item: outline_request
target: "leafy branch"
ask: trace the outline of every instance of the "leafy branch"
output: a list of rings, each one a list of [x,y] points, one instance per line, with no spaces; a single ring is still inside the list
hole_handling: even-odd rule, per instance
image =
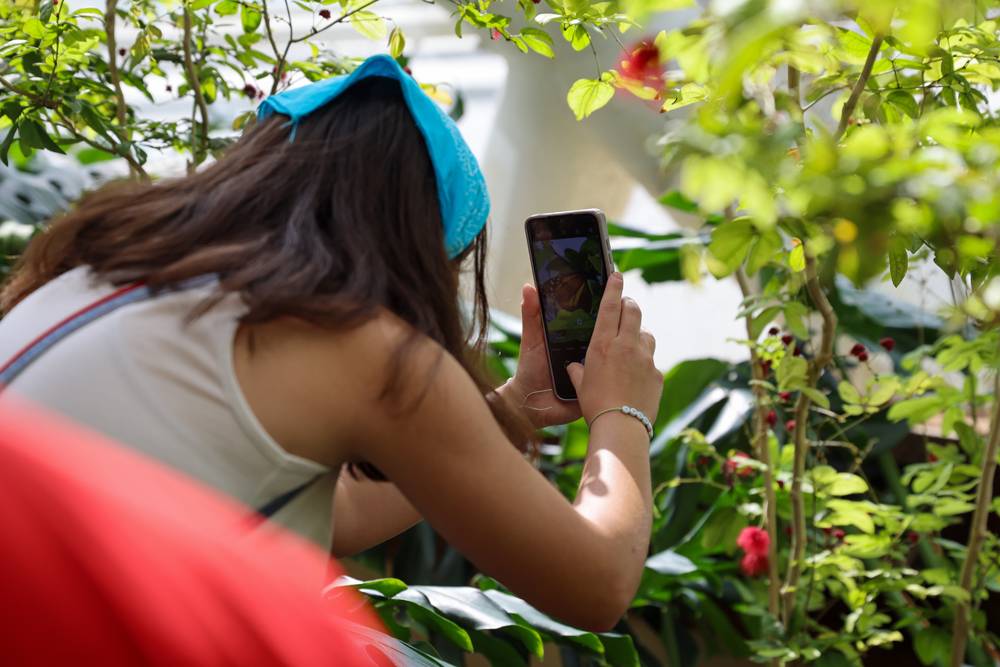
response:
[[[755,348],[751,346],[750,351],[751,374],[753,379],[752,388],[755,401],[752,448],[757,458],[764,466],[764,493],[765,497],[764,510],[766,521],[765,527],[770,539],[768,553],[768,611],[775,618],[779,618],[779,599],[781,583],[778,568],[777,548],[778,540],[777,530],[776,499],[774,488],[773,470],[768,439],[766,391],[762,384],[765,379],[763,370]],[[745,300],[753,295],[753,290],[744,269],[740,267],[735,274],[738,283]],[[748,338],[754,339],[753,316],[748,313],[745,319]]]
[[[834,139],[839,139],[845,132],[863,91],[871,74],[874,65],[883,42],[882,34],[875,34],[860,74],[852,90],[851,94],[843,107],[838,127]]]
[[[997,457],[1000,452],[1000,399],[994,405],[987,444],[982,456],[982,465],[975,506],[965,558],[962,566],[959,584],[960,588],[966,592],[966,598],[956,601],[956,610],[952,634],[951,667],[960,667],[964,663],[965,651],[969,633],[969,620],[974,578],[983,544],[987,536],[987,526],[997,464]],[[1000,371],[995,374],[993,395],[1000,398]]]
[[[793,434],[794,446],[793,475],[790,495],[793,519],[792,544],[788,570],[783,591],[784,595],[783,621],[787,627],[795,611],[795,602],[807,540],[805,510],[802,489],[807,454],[809,449],[806,437],[811,400],[806,392],[799,392],[794,413],[795,425]],[[833,348],[837,323],[837,315],[819,283],[815,258],[807,247],[803,247],[805,259],[805,288],[822,319],[822,325],[819,349],[809,364],[806,378],[807,386],[815,388],[820,377],[833,358]]]
[[[184,66],[190,86],[194,94],[194,107],[192,111],[191,138],[192,161],[188,165],[188,172],[192,172],[203,160],[207,149],[209,126],[209,111],[203,93],[199,77],[193,61],[192,52],[193,37],[192,32],[192,18],[190,5],[186,2],[183,7],[183,52]],[[195,109],[200,115],[200,129],[194,118]]]

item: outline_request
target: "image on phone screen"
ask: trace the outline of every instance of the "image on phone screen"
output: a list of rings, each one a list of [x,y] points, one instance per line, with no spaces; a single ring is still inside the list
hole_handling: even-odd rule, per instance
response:
[[[590,212],[530,221],[528,228],[529,241],[555,389],[557,396],[564,399],[575,399],[575,391],[564,369],[569,363],[583,361],[595,326],[599,307],[607,279],[606,258],[598,219]]]

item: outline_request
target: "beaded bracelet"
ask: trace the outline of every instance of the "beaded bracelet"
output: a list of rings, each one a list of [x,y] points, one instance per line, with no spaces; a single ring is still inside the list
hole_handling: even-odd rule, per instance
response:
[[[591,428],[594,422],[602,415],[613,412],[619,412],[635,418],[641,422],[645,428],[651,441],[654,434],[652,423],[644,413],[640,410],[631,406],[623,405],[624,406],[610,408],[603,410],[595,415],[588,424],[588,428]]]

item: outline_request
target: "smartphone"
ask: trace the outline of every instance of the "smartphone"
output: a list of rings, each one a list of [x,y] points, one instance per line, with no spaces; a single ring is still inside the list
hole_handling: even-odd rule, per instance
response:
[[[605,286],[613,270],[605,218],[602,211],[594,209],[531,215],[526,221],[525,227],[535,284],[539,293],[546,348],[555,396],[564,401],[576,400],[576,393],[565,368],[572,362],[583,362],[594,328]]]

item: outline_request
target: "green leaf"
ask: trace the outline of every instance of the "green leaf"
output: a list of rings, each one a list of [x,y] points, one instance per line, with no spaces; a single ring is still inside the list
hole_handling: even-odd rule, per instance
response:
[[[786,325],[791,332],[801,339],[809,339],[809,331],[805,324],[804,319],[808,314],[809,310],[805,304],[795,301],[791,301],[784,304],[784,314]]]
[[[658,198],[659,203],[667,207],[672,208],[689,213],[695,213],[698,209],[697,203],[687,198],[679,190],[670,190]]]
[[[756,235],[752,222],[747,219],[736,219],[719,225],[713,230],[711,239],[708,248],[713,257],[723,263],[731,272],[740,266],[749,251],[750,245]]]
[[[545,31],[535,28],[523,28],[519,35],[526,45],[534,51],[548,58],[554,58],[553,43],[552,39]]]
[[[22,142],[32,148],[47,150],[63,154],[64,152],[49,136],[43,127],[35,121],[30,119],[23,119],[20,123],[20,129],[19,134]]]
[[[661,574],[677,576],[696,571],[698,569],[691,560],[678,554],[672,550],[667,550],[654,555],[647,559],[645,567]]]
[[[35,39],[41,39],[45,36],[46,30],[44,24],[39,19],[32,17],[25,21],[21,28],[24,33]]]
[[[864,479],[857,475],[849,473],[838,473],[835,477],[824,490],[830,495],[835,496],[844,496],[858,494],[867,492],[868,486]]]
[[[946,663],[950,656],[951,638],[949,632],[930,624],[916,632],[914,638],[914,650],[921,663],[929,667],[937,663]]]
[[[761,311],[758,315],[753,318],[749,334],[751,339],[756,340],[767,325],[771,323],[778,313],[782,311],[782,306],[771,306]]]
[[[746,268],[748,275],[754,275],[768,263],[770,262],[782,247],[782,240],[780,234],[774,230],[769,230],[756,237],[750,248],[747,258]]]
[[[262,21],[262,12],[259,10],[247,4],[243,4],[240,9],[240,13],[242,26],[245,33],[251,33],[256,31]]]
[[[799,391],[809,397],[813,403],[823,408],[828,409],[830,408],[830,403],[828,398],[824,393],[817,389],[812,387],[803,387],[799,389]]]
[[[640,663],[638,655],[631,637],[627,635],[622,635],[615,633],[602,633],[600,636],[605,649],[605,653],[608,664],[617,667],[639,667]]]
[[[805,261],[804,246],[801,242],[797,242],[793,247],[789,254],[788,263],[793,272],[800,272],[805,270]]]
[[[563,29],[562,33],[567,42],[569,42],[572,48],[576,51],[580,51],[588,47],[591,42],[590,36],[585,27],[580,24],[570,25]]]
[[[374,591],[387,598],[391,598],[408,588],[404,582],[395,578],[382,578],[365,581],[359,581],[345,577],[342,583],[338,582],[338,587],[348,587],[363,591]]]
[[[227,16],[236,14],[240,10],[240,5],[234,0],[222,0],[216,4],[215,3],[214,9],[217,14],[221,16]]]
[[[405,37],[401,29],[397,26],[392,29],[390,33],[388,43],[389,51],[393,58],[398,58],[402,56],[405,46]]]
[[[604,650],[600,639],[593,633],[566,625],[555,620],[539,611],[521,599],[509,594],[496,590],[484,591],[484,595],[506,612],[516,619],[553,637],[565,639],[570,642],[581,646],[595,653],[602,654]]]
[[[889,244],[888,251],[888,258],[890,275],[893,285],[898,287],[907,273],[908,261],[907,244],[904,238],[894,235]]]
[[[887,417],[891,421],[900,421],[905,419],[912,425],[919,424],[935,415],[942,407],[941,398],[936,395],[928,395],[897,402],[890,407]]]
[[[845,542],[841,549],[842,553],[860,558],[878,558],[883,556],[890,550],[892,543],[891,538],[886,535],[849,535],[845,538]]]
[[[567,95],[567,102],[578,121],[587,117],[610,102],[614,94],[614,89],[611,84],[604,81],[592,79],[579,79],[571,87]]]
[[[787,352],[782,358],[775,371],[776,379],[778,380],[779,388],[782,391],[804,388],[808,366],[806,360],[801,357],[797,357]]]
[[[380,40],[385,38],[387,34],[387,28],[384,19],[380,16],[370,11],[364,10],[355,13],[349,19],[352,26],[358,33],[372,40]]]

